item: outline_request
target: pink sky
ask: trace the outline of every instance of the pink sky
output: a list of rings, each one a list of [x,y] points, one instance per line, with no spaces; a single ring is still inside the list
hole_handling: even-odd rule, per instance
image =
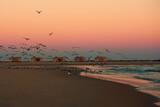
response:
[[[81,0],[77,1],[73,0],[22,0],[0,0],[0,44],[17,44],[25,42],[22,37],[28,37],[32,39],[29,43],[41,42],[53,47],[63,49],[68,49],[73,46],[77,46],[81,47],[85,49],[97,49],[101,48],[120,49],[160,49],[160,2],[157,0],[94,0]],[[38,9],[44,11],[39,15],[34,11]],[[49,32],[54,32],[52,37],[47,36]]]

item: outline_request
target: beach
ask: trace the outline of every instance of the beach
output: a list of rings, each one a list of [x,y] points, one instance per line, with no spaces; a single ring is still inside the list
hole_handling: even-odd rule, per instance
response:
[[[104,81],[92,78],[82,77],[79,71],[72,71],[70,76],[67,73],[67,69],[63,68],[63,69],[58,68],[42,69],[27,69],[19,68],[21,69],[16,69],[0,68],[0,106],[5,107],[158,107],[154,104],[159,100],[155,97],[138,91],[134,87],[113,82],[109,81]]]
[[[101,80],[110,81],[123,84],[129,85],[135,87],[138,91],[149,94],[158,98],[159,98],[159,101],[155,103],[157,104],[156,105],[160,106],[160,90],[159,91],[160,86],[159,79],[160,75],[159,70],[159,65],[131,65],[127,66],[121,65],[108,66],[104,65],[106,66],[74,66],[87,71],[83,72],[81,72],[80,75],[85,77],[98,79]],[[117,71],[114,71],[115,70]]]

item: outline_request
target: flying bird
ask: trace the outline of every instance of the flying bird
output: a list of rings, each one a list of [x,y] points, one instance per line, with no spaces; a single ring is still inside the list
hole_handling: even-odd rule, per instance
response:
[[[41,10],[37,10],[35,11],[39,14],[41,14],[42,11]]]
[[[38,45],[43,47],[47,47],[47,46],[41,43],[38,44]]]
[[[17,49],[17,47],[13,46],[9,46],[8,49]]]
[[[105,49],[106,52],[110,53],[110,50],[109,49]]]
[[[0,50],[7,51],[3,45],[0,45]]]
[[[41,48],[37,46],[38,47],[34,47],[38,50]]]
[[[88,59],[88,61],[90,61],[92,57],[93,56],[89,56]]]
[[[22,56],[28,55],[27,52],[21,52]]]
[[[10,55],[8,54],[5,55],[6,57]]]
[[[3,48],[3,45],[0,45],[0,48]]]
[[[66,56],[64,56],[64,58],[69,60],[70,59]]]
[[[72,47],[72,49],[80,49],[80,47]]]
[[[38,46],[33,46],[30,48],[38,50],[41,48]]]
[[[27,48],[24,47],[20,47],[20,49],[24,49],[23,50]]]
[[[52,36],[53,34],[53,32],[51,32],[50,31],[49,36]]]
[[[29,38],[23,38],[27,41],[31,39]]]
[[[32,49],[30,48],[25,49],[28,51],[29,51]]]

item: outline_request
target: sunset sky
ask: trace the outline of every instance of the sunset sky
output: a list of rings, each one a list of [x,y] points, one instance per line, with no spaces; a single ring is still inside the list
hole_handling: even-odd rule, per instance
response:
[[[82,47],[80,48],[85,49],[102,49],[107,48],[114,51],[119,51],[132,53],[148,53],[149,58],[155,57],[159,58],[160,50],[160,0],[0,0],[0,44],[6,45],[11,44],[18,44],[25,42],[24,37],[28,37],[31,38],[30,43],[38,43],[42,42],[50,47],[65,50],[69,49],[74,46]],[[42,10],[42,14],[37,14],[34,10]],[[50,32],[54,32],[52,36],[47,35]]]

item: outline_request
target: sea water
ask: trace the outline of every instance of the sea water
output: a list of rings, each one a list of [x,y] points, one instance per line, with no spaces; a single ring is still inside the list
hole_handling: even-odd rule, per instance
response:
[[[126,65],[122,66],[116,65],[118,66],[103,66],[110,69],[107,69],[111,72],[115,73],[128,74],[134,74],[136,75],[135,78],[143,79],[151,81],[155,83],[160,83],[160,65]],[[107,72],[107,70],[104,70],[103,73]]]
[[[102,71],[99,73],[104,74],[114,74],[119,75],[117,74],[124,75],[128,75],[128,76],[132,75],[134,78],[147,80],[152,82],[150,83],[152,84],[150,84],[146,86],[140,87],[138,88],[142,90],[146,89],[160,91],[160,65],[105,65],[101,66],[95,66],[89,67],[91,70],[96,71]]]

